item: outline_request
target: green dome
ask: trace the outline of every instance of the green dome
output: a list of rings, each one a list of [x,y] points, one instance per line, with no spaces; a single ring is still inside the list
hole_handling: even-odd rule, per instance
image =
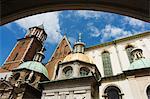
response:
[[[48,73],[46,68],[45,67],[45,66],[38,62],[34,61],[27,61],[29,62],[25,62],[20,65],[17,69],[27,69],[35,71],[43,74],[47,77],[48,77]]]
[[[150,67],[150,59],[142,58],[138,60],[137,60],[132,63],[131,64],[129,69],[137,69]]]

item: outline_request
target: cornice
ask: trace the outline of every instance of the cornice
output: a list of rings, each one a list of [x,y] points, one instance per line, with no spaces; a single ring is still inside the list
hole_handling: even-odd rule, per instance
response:
[[[112,40],[114,41],[104,43],[93,46],[92,46],[85,48],[85,51],[91,50],[97,48],[107,46],[118,43],[126,41],[131,40],[138,38],[144,37],[150,35],[150,31],[149,31],[142,33],[131,36],[119,39],[116,40]]]

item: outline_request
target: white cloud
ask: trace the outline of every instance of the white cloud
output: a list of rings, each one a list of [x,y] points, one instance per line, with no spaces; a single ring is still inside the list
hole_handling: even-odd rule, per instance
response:
[[[74,44],[76,41],[77,40],[73,37],[68,37],[68,39],[72,46],[73,44],[74,46]]]
[[[136,27],[136,26],[140,27],[144,27],[144,22],[140,20],[128,17],[126,17],[125,16],[124,21],[132,26]]]
[[[82,10],[78,10],[77,12],[76,10],[76,15],[82,17],[84,17],[86,19],[92,18],[96,18],[97,19],[101,17],[100,13],[101,14],[102,13],[98,11],[94,11]]]
[[[109,40],[111,38],[115,38],[116,39],[128,36],[132,35],[131,31],[127,31],[121,28],[109,25],[106,25],[104,29],[101,30],[102,35],[103,35],[101,39],[101,43],[102,42]]]
[[[98,28],[94,26],[90,26],[89,29],[91,31],[90,35],[93,37],[98,37],[101,33]]]
[[[28,17],[15,21],[15,22],[23,28],[27,29],[34,26],[38,26],[42,24],[44,25],[44,28],[46,32],[48,35],[46,42],[51,43],[57,43],[62,37],[62,35],[60,33],[59,18],[59,12],[48,12],[50,13],[39,14]]]

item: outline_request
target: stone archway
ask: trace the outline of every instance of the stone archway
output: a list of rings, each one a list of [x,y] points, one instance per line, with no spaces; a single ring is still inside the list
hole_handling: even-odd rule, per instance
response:
[[[88,0],[1,0],[0,4],[1,6],[1,20],[0,25],[2,25],[15,20],[21,18],[36,14],[47,12],[65,10],[80,10],[78,9],[92,10],[103,11],[116,13],[129,16],[143,20],[149,22],[150,20],[149,1],[149,0],[127,0]]]

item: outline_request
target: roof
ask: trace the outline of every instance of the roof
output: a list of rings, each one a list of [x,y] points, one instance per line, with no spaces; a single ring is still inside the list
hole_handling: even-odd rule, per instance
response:
[[[75,54],[70,54],[64,58],[64,59],[62,63],[67,62],[79,60],[79,61],[83,61],[84,62],[93,64],[93,62],[92,58],[82,53],[73,53]]]
[[[131,40],[133,39],[142,37],[150,35],[150,31],[146,31],[148,32],[141,33],[131,36],[122,38],[115,40],[113,40],[113,41],[100,44],[93,46],[88,47],[84,50],[86,51],[96,48],[102,47],[114,44],[126,41]]]
[[[27,62],[22,63],[18,68],[14,69],[16,70],[23,69],[27,69],[35,71],[43,74],[48,78],[48,74],[47,70],[44,65],[39,62],[33,61],[29,61]]]
[[[51,61],[57,51],[57,50],[60,46],[63,40],[65,40],[71,51],[73,50],[67,37],[66,36],[65,34],[62,39],[60,41],[55,49],[55,50],[52,55],[50,59],[48,60]]]
[[[36,27],[39,27],[37,28],[44,29],[44,25],[42,24]]]
[[[150,67],[150,59],[146,58],[142,58],[138,60],[137,60],[132,63],[131,64],[129,68],[129,70],[137,69]]]

